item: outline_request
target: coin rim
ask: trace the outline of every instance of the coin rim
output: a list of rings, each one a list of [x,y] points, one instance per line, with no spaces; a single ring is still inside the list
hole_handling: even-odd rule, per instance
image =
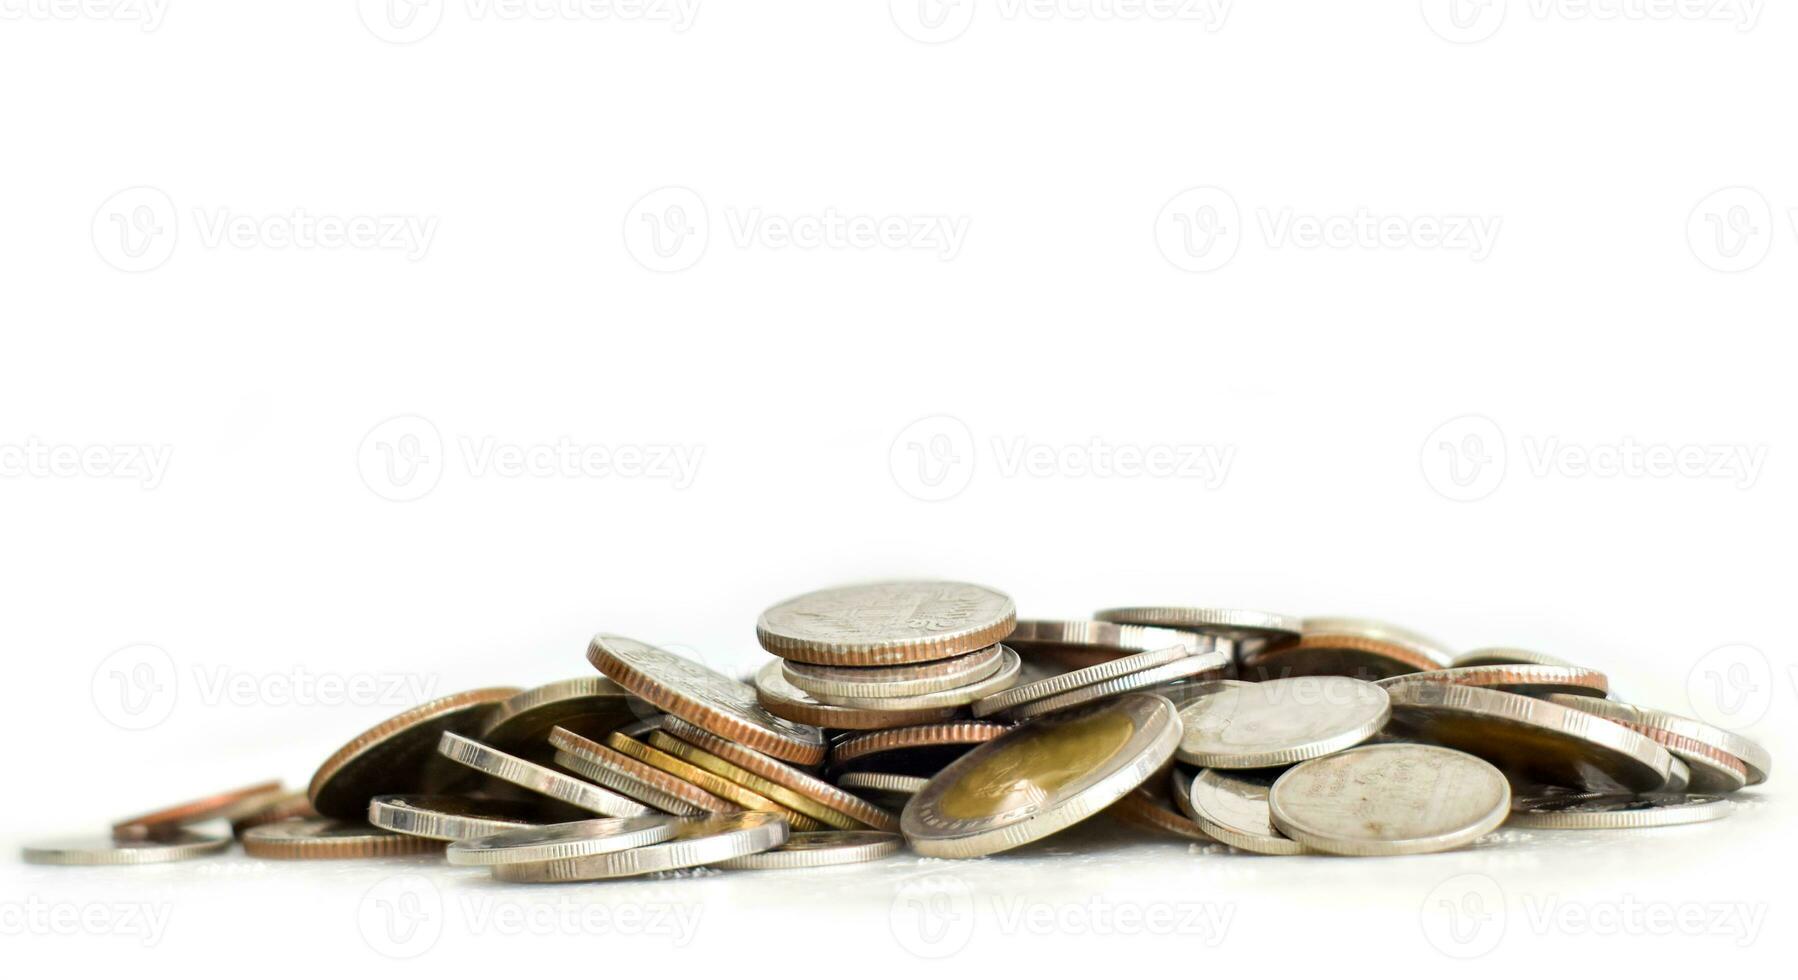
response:
[[[756,626],[757,639],[765,650],[778,657],[810,663],[841,666],[879,666],[946,659],[998,643],[1008,635],[1016,621],[1016,607],[1011,597],[1002,591],[974,583],[945,580],[893,580],[834,587],[807,592],[779,602],[760,613]],[[777,610],[820,595],[906,585],[939,587],[956,586],[983,591],[1004,600],[999,618],[951,632],[930,636],[874,641],[852,642],[811,639],[778,630],[768,624],[768,616]]]
[[[1227,653],[1213,652],[1180,658],[1157,667],[1137,671],[1097,683],[1084,685],[1055,695],[1024,702],[994,715],[1013,723],[1022,723],[1035,718],[1124,694],[1149,691],[1159,685],[1199,677],[1215,671],[1227,671],[1232,663]]]
[[[379,746],[415,727],[433,722],[457,712],[485,707],[491,708],[520,692],[518,688],[501,686],[475,689],[428,701],[395,715],[357,735],[326,759],[315,772],[307,787],[307,800],[317,811],[319,797],[333,779],[340,778],[351,765]],[[358,807],[365,807],[367,800],[359,801]]]
[[[1361,746],[1301,763],[1281,774],[1269,789],[1270,818],[1277,830],[1311,850],[1342,856],[1391,856],[1434,853],[1452,850],[1471,844],[1502,825],[1510,814],[1512,798],[1510,782],[1500,769],[1476,755],[1447,747],[1417,743],[1389,743]],[[1393,752],[1419,752],[1452,754],[1484,767],[1500,791],[1500,800],[1493,810],[1472,823],[1455,829],[1427,836],[1390,840],[1336,836],[1294,820],[1281,804],[1281,784],[1291,785],[1295,774],[1314,764],[1337,762],[1349,756],[1387,754]]]
[[[623,817],[651,815],[655,810],[620,794],[574,776],[493,748],[459,733],[445,731],[439,740],[439,753],[453,761],[506,782],[604,816]]]

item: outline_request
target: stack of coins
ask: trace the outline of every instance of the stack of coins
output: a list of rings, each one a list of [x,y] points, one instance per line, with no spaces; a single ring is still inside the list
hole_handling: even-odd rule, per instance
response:
[[[963,582],[883,582],[814,592],[771,606],[756,623],[759,642],[773,656],[746,682],[640,641],[602,632],[586,648],[591,674],[530,689],[484,688],[426,702],[359,734],[325,759],[302,794],[268,781],[121,820],[106,835],[25,847],[25,860],[49,864],[137,864],[221,854],[235,837],[248,855],[271,859],[379,858],[433,853],[515,883],[596,880],[701,866],[742,870],[800,869],[877,860],[908,847],[922,857],[970,858],[1026,845],[1098,815],[1172,839],[1215,844],[1203,853],[1398,855],[1460,848],[1505,826],[1570,829],[1643,828],[1715,820],[1731,813],[1729,795],[1768,779],[1770,754],[1738,733],[1615,698],[1605,673],[1532,651],[1492,646],[1454,656],[1447,646],[1395,625],[1343,617],[1306,619],[1253,610],[1160,606],[1103,609],[1090,620],[1019,620],[1006,594]]]

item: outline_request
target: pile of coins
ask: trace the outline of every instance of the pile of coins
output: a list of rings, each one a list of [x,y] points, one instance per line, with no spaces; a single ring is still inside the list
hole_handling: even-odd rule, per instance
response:
[[[1100,814],[1143,828],[1253,854],[1370,856],[1434,852],[1469,845],[1502,825],[1570,829],[1641,828],[1715,820],[1732,811],[1727,795],[1767,779],[1770,755],[1745,737],[1690,718],[1616,701],[1604,673],[1529,651],[1492,647],[1453,657],[1443,645],[1389,624],[1229,609],[1154,607],[1105,609],[1088,621],[1017,620],[1012,599],[992,589],[956,582],[887,582],[810,592],[767,609],[755,631],[770,659],[746,682],[628,637],[600,633],[586,651],[597,673],[528,690],[487,687],[424,703],[357,736],[326,759],[303,794],[266,782],[117,822],[108,836],[25,847],[25,860],[53,864],[148,864],[223,852],[235,837],[248,855],[272,859],[368,858],[435,852],[509,882],[587,881],[691,868],[792,869],[880,860],[907,847],[918,855],[965,859],[1017,848]],[[230,836],[204,827],[229,820]]]

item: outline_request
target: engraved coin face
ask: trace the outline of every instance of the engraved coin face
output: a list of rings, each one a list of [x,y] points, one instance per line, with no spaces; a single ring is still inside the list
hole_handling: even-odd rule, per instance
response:
[[[1250,769],[1292,764],[1355,746],[1378,732],[1387,722],[1391,706],[1386,692],[1378,686],[1352,678],[1332,676],[1307,676],[1222,687],[1180,709],[1183,730],[1177,757],[1190,764],[1225,769]]]
[[[1465,753],[1429,745],[1385,744],[1358,748],[1302,763],[1279,777],[1269,794],[1269,806],[1275,828],[1314,851],[1355,856],[1431,853],[1465,846],[1502,824],[1511,809],[1510,785],[1497,767]]]
[[[763,612],[757,626],[758,639],[771,654],[802,662],[854,666],[878,666],[949,658],[995,644],[1009,633],[1017,617],[1011,598],[995,590],[968,583],[917,581],[877,583],[823,590],[787,600]]]
[[[1155,695],[1135,693],[1038,719],[972,750],[937,775],[908,803],[901,819],[903,831],[915,850],[928,856],[969,857],[998,852],[1047,836],[1102,810],[1145,781],[1169,760],[1179,735],[1179,723],[1171,703]]]
[[[1235,848],[1253,853],[1272,855],[1291,855],[1303,853],[1303,846],[1280,833],[1273,825],[1268,803],[1272,778],[1263,772],[1235,772],[1207,768],[1191,780],[1186,798],[1189,805],[1188,815],[1212,837]]]

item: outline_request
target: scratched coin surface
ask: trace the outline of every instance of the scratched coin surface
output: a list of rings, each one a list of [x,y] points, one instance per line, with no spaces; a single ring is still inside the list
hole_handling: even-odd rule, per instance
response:
[[[25,844],[20,853],[24,863],[46,865],[126,865],[163,863],[186,860],[222,852],[229,846],[231,838],[178,829],[153,837],[123,839],[101,836],[62,839]]]
[[[286,793],[278,780],[259,783],[168,807],[116,822],[113,827],[113,837],[121,839],[158,837],[172,834],[190,825],[214,819],[236,821],[265,807]]]
[[[1604,697],[1609,690],[1609,680],[1603,673],[1582,667],[1529,664],[1465,666],[1409,674],[1377,681],[1384,687],[1397,683],[1426,682],[1458,684],[1490,688],[1538,697],[1554,694],[1574,694]]]
[[[447,731],[440,738],[440,751],[448,758],[500,780],[588,811],[616,817],[645,816],[653,812],[649,807],[610,790],[555,769],[498,751],[464,736]]]
[[[358,735],[326,760],[312,777],[308,792],[314,810],[324,816],[358,822],[363,821],[369,801],[376,795],[441,792],[477,781],[438,754],[438,741],[444,732],[468,733],[480,729],[499,704],[520,692],[517,688],[499,687],[462,692],[416,706]]]
[[[812,868],[870,862],[897,852],[903,847],[903,839],[899,834],[877,831],[827,831],[791,834],[786,843],[770,850],[717,862],[714,867],[736,870],[762,870]]]
[[[769,711],[781,717],[825,728],[848,730],[872,730],[950,720],[963,712],[961,705],[940,705],[928,708],[896,709],[889,706],[857,708],[826,704],[789,683],[784,677],[782,661],[776,659],[766,663],[755,673],[754,684],[759,702]]]
[[[500,880],[519,882],[557,882],[603,880],[713,864],[778,847],[787,841],[790,832],[787,822],[776,816],[759,811],[681,821],[672,837],[662,842],[628,849],[533,863],[506,863],[493,865],[493,875]]]
[[[250,829],[243,835],[241,843],[246,854],[259,858],[281,860],[336,860],[400,856],[435,852],[445,847],[442,841],[399,833],[360,823],[321,818],[272,823]]]
[[[1409,673],[1446,668],[1452,658],[1445,645],[1404,628],[1369,620],[1329,617],[1304,620],[1304,630],[1297,643],[1265,649],[1241,659],[1244,678],[1263,680],[1302,676],[1329,675],[1349,676],[1370,681]]]
[[[1002,646],[994,646],[942,660],[887,667],[844,667],[810,664],[794,661],[781,662],[782,676],[795,687],[822,700],[834,695],[872,698],[897,697],[935,693],[969,685],[989,677],[1003,665]]]
[[[996,644],[1010,632],[1017,616],[1011,597],[990,588],[966,583],[935,581],[878,582],[823,590],[791,598],[764,611],[757,624],[757,636],[765,650],[780,657],[810,663],[845,666],[879,666],[946,659]]]
[[[521,801],[440,795],[382,795],[371,800],[368,816],[369,823],[378,828],[420,837],[449,841],[481,836],[534,826],[540,822],[540,808]]]
[[[1623,794],[1574,794],[1521,799],[1515,803],[1507,825],[1533,829],[1637,829],[1691,824],[1721,819],[1733,812],[1733,804],[1725,797],[1710,795],[1658,794],[1642,796]]]
[[[1185,811],[1201,829],[1217,840],[1240,850],[1266,855],[1296,855],[1304,852],[1304,846],[1288,838],[1273,826],[1267,798],[1274,777],[1265,771],[1240,772],[1205,768],[1188,782]]]
[[[1181,729],[1171,702],[1152,694],[1134,693],[1035,720],[977,747],[938,774],[907,804],[901,819],[903,832],[914,850],[930,857],[969,858],[1007,850],[1055,833],[1101,811],[1147,780],[1170,760]]]
[[[595,667],[630,691],[668,714],[723,737],[776,757],[807,766],[821,762],[826,754],[823,736],[817,727],[776,716],[758,702],[756,689],[689,659],[625,637],[602,634],[594,636],[587,656]]]
[[[448,862],[455,865],[486,866],[511,863],[530,863],[569,859],[629,849],[662,842],[674,836],[681,824],[679,818],[663,815],[641,817],[601,818],[504,831],[491,835],[452,842],[445,852]]]
[[[1387,744],[1360,747],[1298,764],[1275,780],[1268,798],[1273,825],[1286,836],[1311,849],[1339,855],[1362,856],[1432,853],[1466,846],[1502,824],[1511,810],[1511,789],[1503,773],[1489,763],[1460,751],[1429,745]]]
[[[1763,749],[1734,733],[1693,719],[1622,702],[1578,695],[1559,695],[1548,698],[1555,703],[1589,713],[1615,722],[1651,738],[1691,768],[1692,791],[1700,793],[1729,793],[1763,780],[1771,759]],[[1760,765],[1759,770],[1747,760],[1752,755]]]
[[[1383,729],[1390,715],[1390,700],[1385,689],[1347,676],[1306,676],[1222,687],[1180,709],[1183,731],[1177,757],[1187,764],[1222,769],[1251,769],[1288,765],[1358,745]]]

